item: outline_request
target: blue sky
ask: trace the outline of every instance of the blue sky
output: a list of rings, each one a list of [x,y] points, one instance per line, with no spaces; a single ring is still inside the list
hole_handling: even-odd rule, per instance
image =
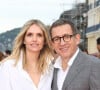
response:
[[[83,2],[86,0],[3,0],[1,1],[0,2],[0,33],[10,30],[14,28],[23,26],[23,24],[27,21],[31,19],[38,19],[42,21],[43,22],[48,25],[49,24],[51,24],[54,20],[58,19],[60,15],[64,10],[67,10],[73,7],[71,6],[78,2]]]

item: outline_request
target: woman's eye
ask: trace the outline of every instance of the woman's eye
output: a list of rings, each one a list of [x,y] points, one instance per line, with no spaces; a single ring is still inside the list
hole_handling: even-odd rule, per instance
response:
[[[37,36],[42,37],[44,36],[40,33],[38,33]]]
[[[27,36],[32,36],[32,33],[28,33]]]

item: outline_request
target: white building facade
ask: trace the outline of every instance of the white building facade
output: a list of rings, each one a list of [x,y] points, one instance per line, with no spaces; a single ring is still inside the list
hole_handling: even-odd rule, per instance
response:
[[[97,51],[96,40],[99,36],[100,38],[100,0],[88,0],[88,7],[89,9],[87,15],[88,13],[88,25],[86,30],[86,34],[88,41],[87,45],[88,43],[88,50],[89,54],[95,53],[99,51]]]

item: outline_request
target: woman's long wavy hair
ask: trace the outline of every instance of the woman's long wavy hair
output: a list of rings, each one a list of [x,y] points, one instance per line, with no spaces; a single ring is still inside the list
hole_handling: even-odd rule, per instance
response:
[[[26,52],[25,50],[26,50],[24,43],[24,41],[25,35],[28,29],[34,24],[35,24],[40,27],[43,32],[44,36],[44,44],[43,48],[40,52],[39,58],[38,62],[39,60],[38,64],[38,68],[40,72],[44,73],[46,69],[48,66],[49,59],[50,61],[52,57],[51,49],[49,41],[49,38],[47,32],[47,27],[39,20],[31,20],[27,22],[26,22],[24,26],[23,25],[22,29],[15,39],[14,41],[14,45],[13,48],[12,53],[8,58],[17,60],[16,61],[15,65],[16,65],[20,57],[22,51],[23,56],[22,54],[23,58],[23,66],[24,66],[26,59],[26,54],[25,56]]]

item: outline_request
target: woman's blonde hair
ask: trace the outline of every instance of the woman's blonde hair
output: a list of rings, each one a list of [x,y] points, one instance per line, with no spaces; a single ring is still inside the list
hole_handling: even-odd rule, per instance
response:
[[[49,61],[52,57],[51,50],[49,42],[49,40],[47,32],[47,27],[39,20],[28,20],[30,21],[26,22],[22,28],[22,29],[15,39],[14,42],[14,46],[12,52],[12,54],[7,58],[12,58],[16,60],[15,66],[16,65],[18,61],[22,51],[23,53],[23,65],[24,65],[26,60],[25,55],[26,57],[25,53],[26,55],[25,51],[25,47],[24,42],[25,35],[28,29],[34,24],[35,24],[40,27],[43,32],[44,36],[44,40],[45,38],[44,43],[45,43],[42,50],[40,52],[39,60],[38,65],[39,71],[44,72],[48,66],[48,61],[49,63],[48,59]]]

